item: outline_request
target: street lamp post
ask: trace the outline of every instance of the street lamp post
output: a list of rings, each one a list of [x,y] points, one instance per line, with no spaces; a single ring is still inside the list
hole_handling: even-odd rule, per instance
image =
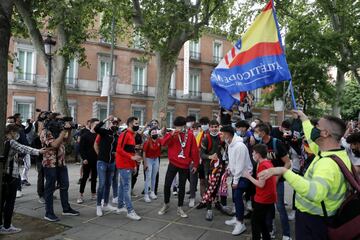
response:
[[[45,40],[44,41],[45,53],[48,59],[48,111],[51,111],[51,82],[52,64],[52,56],[53,46],[55,46],[56,42],[56,41],[52,39],[51,35],[48,34]]]

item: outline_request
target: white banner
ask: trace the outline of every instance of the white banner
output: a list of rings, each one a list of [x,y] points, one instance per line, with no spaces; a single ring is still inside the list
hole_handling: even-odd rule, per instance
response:
[[[186,41],[184,45],[184,80],[183,78],[184,84],[183,82],[184,87],[183,91],[183,95],[188,95],[189,93],[189,60],[190,56],[189,51],[189,41]]]

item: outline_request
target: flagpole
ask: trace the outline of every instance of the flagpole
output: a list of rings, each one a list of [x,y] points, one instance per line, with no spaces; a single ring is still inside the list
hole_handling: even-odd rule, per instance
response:
[[[107,115],[108,117],[111,113],[111,96],[110,91],[112,86],[113,76],[114,76],[113,73],[114,55],[114,35],[115,21],[114,12],[113,10],[112,16],[111,35],[111,44],[110,67],[110,72],[108,88],[107,105]]]
[[[293,107],[296,111],[297,110],[297,106],[295,98],[294,93],[292,82],[292,81],[291,79],[289,83],[290,85],[291,99],[292,99]]]

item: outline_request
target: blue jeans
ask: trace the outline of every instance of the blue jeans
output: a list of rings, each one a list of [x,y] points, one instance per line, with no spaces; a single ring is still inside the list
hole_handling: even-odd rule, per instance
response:
[[[68,200],[68,194],[69,182],[68,171],[66,166],[61,167],[49,168],[45,167],[44,169],[44,173],[46,181],[45,184],[44,198],[45,200],[45,208],[46,214],[44,215],[54,215],[53,204],[53,194],[55,190],[55,185],[57,181],[60,186],[60,190],[59,188],[60,194],[61,203],[63,210],[63,211],[67,211],[71,208],[69,203]]]
[[[114,174],[112,180],[113,197],[113,198],[117,198],[118,196],[118,175],[117,170],[115,167]]]
[[[287,212],[285,208],[284,197],[284,181],[279,181],[277,184],[277,200],[276,207],[279,213],[280,217],[281,224],[283,233],[283,236],[289,236],[290,238],[290,227]]]
[[[126,205],[129,214],[133,210],[133,208],[131,200],[131,183],[132,175],[133,171],[129,169],[118,169],[118,181],[119,179],[118,186],[118,208],[122,208]]]
[[[146,166],[147,164],[147,169],[145,173],[146,175],[145,187],[144,191],[146,196],[149,192],[149,186],[151,182],[151,191],[154,192],[155,190],[156,176],[158,172],[159,168],[159,162],[158,158],[145,158]]]
[[[109,198],[110,188],[113,176],[115,169],[115,163],[109,163],[99,160],[97,162],[97,169],[99,181],[99,183],[97,191],[97,206],[101,206],[101,200],[104,199],[104,204],[107,205],[109,201]]]
[[[235,205],[236,213],[236,217],[238,221],[242,222],[244,218],[244,208],[243,195],[249,186],[250,183],[248,179],[241,177],[238,182],[237,188],[233,190],[233,196]]]

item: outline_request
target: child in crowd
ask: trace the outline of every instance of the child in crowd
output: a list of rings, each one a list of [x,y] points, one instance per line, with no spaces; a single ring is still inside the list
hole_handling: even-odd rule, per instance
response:
[[[276,185],[276,177],[274,176],[266,180],[261,180],[253,178],[250,174],[245,171],[244,176],[250,180],[256,187],[256,193],[254,199],[253,207],[254,211],[253,212],[251,221],[252,227],[252,240],[259,240],[261,239],[266,240],[271,240],[269,230],[266,223],[266,216],[270,213],[268,212],[274,211],[274,204],[277,200]],[[263,144],[258,144],[253,147],[253,159],[258,163],[257,167],[256,176],[262,171],[273,167],[272,162],[266,159],[267,153],[267,146]]]
[[[161,153],[161,144],[159,139],[158,138],[158,132],[157,128],[154,128],[150,130],[150,137],[145,143],[143,148],[144,166],[146,176],[144,192],[145,193],[144,198],[145,202],[151,203],[151,199],[153,200],[157,199],[155,192],[156,176],[159,170],[159,160]],[[151,192],[149,195],[149,185],[151,188]]]

